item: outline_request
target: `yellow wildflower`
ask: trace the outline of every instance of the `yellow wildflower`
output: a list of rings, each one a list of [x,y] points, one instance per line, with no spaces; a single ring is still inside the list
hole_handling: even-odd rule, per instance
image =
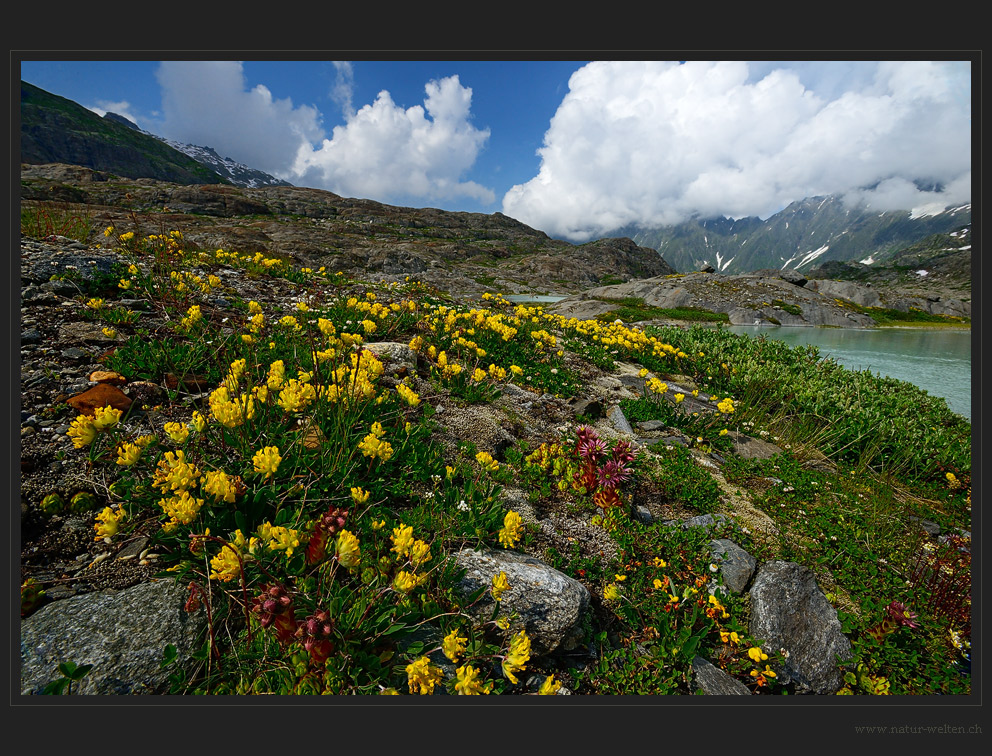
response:
[[[762,651],[760,647],[753,647],[748,650],[748,655],[753,661],[757,663],[768,659],[768,656]]]
[[[98,431],[102,431],[117,425],[122,415],[122,411],[108,406],[97,408],[93,419],[93,425]]]
[[[418,580],[414,574],[404,570],[402,570],[396,574],[392,584],[395,591],[405,594],[410,593],[418,584]]]
[[[96,535],[95,540],[102,540],[114,536],[119,531],[119,520],[121,516],[109,507],[105,507],[102,512],[97,515],[97,523],[95,526]]]
[[[98,432],[91,417],[84,415],[79,415],[71,424],[67,434],[72,440],[75,448],[80,449],[90,445],[95,439]]]
[[[233,503],[236,498],[236,492],[234,481],[224,472],[220,470],[206,472],[203,490],[204,492],[213,496],[216,501],[223,501],[227,503]]]
[[[336,544],[336,556],[339,563],[346,568],[353,569],[359,566],[360,562],[360,546],[358,538],[353,534],[347,530],[341,530],[338,536]]]
[[[455,690],[458,695],[476,695],[483,694],[488,695],[491,691],[493,686],[492,682],[484,684],[480,683],[478,679],[479,671],[470,665],[464,665],[456,669],[456,675]]]
[[[412,526],[405,526],[401,523],[398,527],[394,528],[391,538],[394,545],[390,550],[397,554],[398,558],[402,559],[409,555],[414,541]]]
[[[561,687],[561,683],[555,679],[553,674],[547,676],[545,680],[540,687],[538,693],[540,695],[556,695]]]
[[[503,528],[499,531],[498,535],[501,545],[508,549],[512,549],[521,538],[523,527],[522,519],[516,511],[511,510],[505,515]]]
[[[503,593],[511,588],[510,587],[507,576],[504,571],[500,571],[498,574],[493,576],[492,580],[491,593],[495,601],[500,601]]]
[[[189,429],[185,424],[173,422],[169,422],[164,425],[164,430],[165,432],[173,442],[181,444],[186,441],[190,433]]]
[[[267,479],[272,477],[277,470],[282,459],[277,446],[267,446],[255,453],[252,460],[254,465],[254,472],[263,473]]]
[[[124,442],[118,449],[118,454],[116,464],[126,467],[133,466],[139,459],[143,448],[137,444],[129,442]]]
[[[518,680],[514,674],[524,670],[530,657],[531,642],[523,628],[511,639],[509,651],[502,663],[502,670],[504,674],[511,683],[517,684]]]
[[[491,473],[495,473],[499,468],[498,463],[493,459],[491,455],[485,452],[480,452],[475,455],[476,460],[484,470]]]
[[[435,685],[443,680],[443,674],[441,670],[430,663],[429,657],[423,656],[405,667],[408,675],[408,683],[410,694],[417,693],[421,695],[428,695],[432,693]]]
[[[460,636],[457,629],[451,631],[443,640],[442,645],[442,649],[445,656],[452,662],[457,663],[459,659],[466,649],[467,642],[467,638]]]

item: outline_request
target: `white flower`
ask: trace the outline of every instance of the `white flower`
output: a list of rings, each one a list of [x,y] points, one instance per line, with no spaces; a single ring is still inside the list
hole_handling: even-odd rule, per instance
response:
[[[469,506],[464,499],[461,499],[457,507],[459,511],[467,511],[469,510]]]

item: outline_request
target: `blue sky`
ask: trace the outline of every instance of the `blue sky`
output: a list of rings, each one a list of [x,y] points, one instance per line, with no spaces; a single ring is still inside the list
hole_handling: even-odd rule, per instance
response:
[[[21,61],[21,79],[102,113],[112,109],[154,134],[203,146],[294,183],[394,204],[482,212],[500,211],[555,236],[582,241],[630,224],[658,225],[697,216],[766,217],[803,196],[838,193],[886,209],[926,211],[971,201],[971,64],[967,61],[322,61]]]

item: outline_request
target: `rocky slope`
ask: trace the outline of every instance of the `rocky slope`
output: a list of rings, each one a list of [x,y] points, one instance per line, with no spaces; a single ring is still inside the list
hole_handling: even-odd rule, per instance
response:
[[[105,694],[169,693],[168,673],[158,663],[167,644],[177,648],[179,670],[195,671],[194,653],[208,623],[189,590],[166,579],[153,580],[159,559],[152,540],[161,523],[154,517],[122,538],[94,539],[95,507],[80,506],[52,515],[39,502],[53,492],[70,501],[79,490],[104,495],[107,482],[66,436],[70,423],[84,406],[134,406],[128,421],[156,430],[169,420],[184,420],[210,388],[187,376],[182,384],[166,373],[147,381],[106,372],[105,360],[132,325],[113,336],[88,317],[81,286],[108,274],[119,257],[112,248],[55,237],[21,240],[20,520],[21,580],[32,579],[46,590],[43,605],[30,607],[21,625],[22,694],[40,693],[59,662],[69,659],[96,667],[77,692]],[[649,446],[684,447],[720,488],[719,512],[703,516],[647,478],[635,491],[631,510],[639,522],[711,532],[712,573],[720,573],[725,591],[750,594],[752,631],[785,654],[776,674],[795,693],[832,694],[844,683],[835,657],[849,657],[851,647],[831,602],[846,601],[830,570],[812,571],[793,562],[769,559],[760,562],[731,541],[732,534],[751,531],[787,544],[795,537],[768,516],[743,488],[728,484],[721,471],[729,458],[766,459],[783,451],[765,431],[760,438],[733,431],[731,451],[720,453],[698,448],[685,432],[655,420],[629,424],[618,403],[639,397],[644,383],[637,365],[621,362],[609,371],[568,350],[563,365],[583,377],[579,395],[570,401],[506,381],[497,400],[483,405],[462,403],[421,376],[421,359],[404,343],[374,342],[364,345],[384,359],[387,383],[401,373],[414,378],[413,386],[437,414],[437,440],[449,452],[466,443],[500,456],[521,440],[532,447],[580,424],[589,424],[605,442],[626,438],[650,455]],[[573,554],[582,559],[608,561],[619,554],[614,537],[564,500],[535,504],[518,481],[501,489],[501,505],[518,512],[536,534],[527,551],[464,548],[450,555],[466,570],[465,591],[477,591],[502,569],[519,589],[505,602],[533,634],[533,654],[526,685],[535,689],[544,673],[593,667],[600,657],[587,628],[608,625],[601,588],[565,575],[542,560],[547,553]],[[301,292],[282,278],[249,275],[222,265],[213,269],[221,285],[203,304],[222,323],[234,299],[256,300],[266,312],[293,309]],[[701,656],[693,660],[693,688],[709,694],[750,695],[753,691]],[[681,413],[716,413],[714,398],[685,375],[666,375],[671,390],[685,395]],[[141,327],[153,333],[170,334],[165,311],[113,291],[113,305],[142,311]],[[710,273],[632,283],[653,288],[666,279],[687,288]],[[500,216],[490,222],[524,239],[535,233]],[[352,280],[340,294],[362,296],[372,288],[365,282]],[[462,220],[467,230],[478,230],[479,219],[454,216],[448,227]],[[437,653],[435,663],[451,678],[455,669]],[[617,254],[638,254],[623,241],[613,244]],[[830,462],[813,454],[809,466],[831,468]],[[316,198],[291,192],[284,196],[303,202]],[[783,481],[765,477],[763,485],[780,486]],[[768,287],[802,286],[780,280]],[[608,642],[619,648],[622,640],[614,634]],[[167,390],[182,386],[172,402]],[[480,300],[458,297],[466,305]]]
[[[89,216],[100,230],[111,223],[121,229],[150,234],[165,229],[181,231],[187,241],[205,248],[276,254],[307,266],[364,275],[377,280],[401,280],[409,274],[446,291],[469,294],[493,291],[508,293],[570,293],[603,283],[614,283],[676,272],[654,250],[642,247],[625,238],[604,239],[576,246],[554,239],[507,216],[389,206],[369,200],[345,198],[323,190],[284,186],[252,188],[212,185],[189,186],[146,179],[130,180],[78,166],[56,165],[23,165],[20,198],[28,203],[56,200],[65,203],[65,211]],[[135,212],[145,216],[141,228],[131,229]]]
[[[794,272],[761,271],[751,274],[725,275],[703,272],[655,277],[616,285],[592,288],[551,305],[549,309],[560,314],[581,319],[603,316],[620,307],[626,298],[640,299],[645,306],[668,309],[695,308],[726,314],[732,325],[825,326],[851,328],[869,328],[877,325],[876,319],[852,307],[893,309],[908,313],[912,307],[929,314],[965,318],[971,317],[970,298],[960,299],[915,291],[885,289],[881,293],[869,283],[826,279],[809,279]]]
[[[87,470],[84,451],[76,450],[66,434],[71,420],[88,403],[134,406],[132,421],[155,424],[186,413],[185,404],[202,400],[204,394],[183,394],[177,403],[168,402],[169,375],[155,382],[108,374],[103,363],[119,341],[86,317],[79,286],[108,273],[118,257],[114,252],[59,237],[21,240],[21,461],[20,580],[33,580],[46,591],[41,607],[30,608],[21,628],[22,694],[37,694],[53,679],[56,663],[68,659],[97,666],[76,692],[103,694],[168,693],[168,672],[158,665],[162,647],[176,645],[183,669],[193,669],[192,656],[207,626],[203,609],[182,609],[188,591],[168,580],[155,579],[159,559],[151,544],[158,522],[112,542],[93,538],[94,508],[81,507],[55,514],[44,512],[40,500],[54,493],[69,501],[79,491],[101,491],[102,481]],[[550,550],[602,559],[614,558],[618,548],[607,532],[567,506],[537,510],[522,489],[510,485],[502,493],[505,505],[517,511],[540,532],[529,552],[464,550],[453,557],[468,570],[466,586],[488,585],[495,571],[505,570],[515,585],[533,585],[533,590],[517,591],[506,605],[524,619],[533,638],[535,661],[557,652],[557,663],[583,666],[596,660],[594,648],[580,643],[594,607],[587,587],[553,569],[539,558]],[[441,421],[439,441],[448,449],[465,442],[498,452],[522,440],[535,445],[585,418],[604,440],[630,438],[642,448],[658,442],[689,447],[693,441],[679,430],[643,422],[633,430],[616,403],[639,396],[638,366],[622,363],[610,373],[569,353],[567,365],[584,375],[583,394],[570,401],[505,384],[501,398],[489,405],[461,405],[443,394],[429,398]],[[713,541],[715,562],[726,562],[726,589],[741,592],[754,582],[756,617],[777,627],[783,612],[812,624],[802,633],[820,633],[839,648],[850,648],[813,575],[797,565],[771,562],[762,569],[794,572],[805,593],[799,602],[761,599],[761,574],[754,559],[727,540]],[[719,477],[718,457],[694,452],[726,490],[724,514],[701,516],[647,485],[637,489],[636,516],[643,523],[663,522],[724,532],[732,517],[758,531],[778,532],[768,518]],[[250,277],[233,270],[217,270],[227,295],[256,300],[266,308],[291,307],[299,292],[284,279]],[[794,675],[802,670],[800,692],[833,692],[841,682],[829,648],[805,650],[806,660],[789,662]],[[750,691],[704,659],[697,658],[695,687],[710,694],[749,695]],[[370,343],[365,346],[383,356],[390,368],[416,374],[418,359],[404,344]],[[734,432],[735,455],[765,458],[782,450],[773,444]],[[686,402],[687,410],[714,411],[712,398],[704,392]],[[166,327],[161,313],[143,309],[142,326],[154,330]],[[808,644],[804,637],[768,634],[785,647]],[[115,304],[138,309],[145,305],[123,294]],[[671,389],[689,392],[696,387],[685,377]],[[211,298],[211,306],[224,308],[225,295]],[[455,671],[439,655],[437,662],[451,676]]]

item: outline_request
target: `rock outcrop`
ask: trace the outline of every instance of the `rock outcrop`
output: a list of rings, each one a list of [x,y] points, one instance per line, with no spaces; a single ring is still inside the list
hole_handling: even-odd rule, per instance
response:
[[[207,627],[206,614],[202,608],[188,613],[184,607],[189,594],[171,580],[159,580],[140,584],[126,590],[92,593],[51,603],[20,622],[21,695],[40,694],[47,684],[59,678],[58,664],[67,661],[92,665],[92,670],[74,689],[75,693],[111,695],[158,694],[169,692],[169,677],[176,669],[162,668],[166,645],[175,646],[178,669],[190,672],[193,652],[203,643]]]
[[[774,561],[761,566],[749,592],[751,603],[751,621],[749,630],[755,637],[763,639],[763,646],[768,652],[783,649],[786,656],[784,668],[776,670],[782,683],[793,682],[797,693],[834,694],[842,686],[841,662],[850,660],[852,651],[850,643],[843,633],[836,612],[818,586],[811,570],[795,563]]]

